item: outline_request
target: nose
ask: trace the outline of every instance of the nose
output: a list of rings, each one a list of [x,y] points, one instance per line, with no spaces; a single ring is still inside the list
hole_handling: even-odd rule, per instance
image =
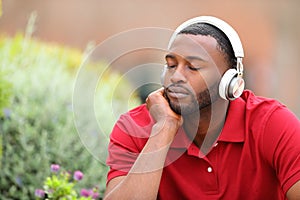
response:
[[[173,73],[170,77],[170,81],[173,83],[186,83],[187,80],[184,73],[184,68],[182,67],[178,67],[180,66],[176,67],[176,69],[174,69]]]

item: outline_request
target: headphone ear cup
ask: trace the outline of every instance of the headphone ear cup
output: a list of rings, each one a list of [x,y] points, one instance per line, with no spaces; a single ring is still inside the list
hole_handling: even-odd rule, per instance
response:
[[[240,97],[243,92],[245,84],[244,80],[240,77],[236,76],[238,77],[234,77],[230,83],[228,87],[228,93],[227,98],[230,100],[234,100],[239,97]]]
[[[238,77],[238,73],[236,69],[230,69],[226,71],[222,77],[219,86],[219,93],[220,97],[226,100],[233,100],[239,97],[242,93],[244,89],[244,80],[240,77]]]

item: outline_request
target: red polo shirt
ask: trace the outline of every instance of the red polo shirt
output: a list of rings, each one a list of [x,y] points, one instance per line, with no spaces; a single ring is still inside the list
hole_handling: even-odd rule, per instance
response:
[[[286,107],[274,100],[258,97],[249,91],[245,91],[241,97],[231,102],[223,129],[212,150],[205,156],[201,155],[199,148],[187,138],[182,128],[178,132],[170,148],[163,171],[158,195],[158,199],[229,199],[233,200],[238,199],[248,200],[261,199],[285,199],[285,195],[289,188],[300,179],[300,122]],[[117,176],[126,175],[146,143],[151,131],[154,122],[145,106],[142,105],[121,116],[111,133],[107,163],[110,167],[107,182]]]

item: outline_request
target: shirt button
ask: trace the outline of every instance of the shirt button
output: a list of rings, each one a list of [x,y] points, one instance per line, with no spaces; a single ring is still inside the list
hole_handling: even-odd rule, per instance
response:
[[[208,167],[207,170],[210,174],[212,172],[212,168],[210,167]]]

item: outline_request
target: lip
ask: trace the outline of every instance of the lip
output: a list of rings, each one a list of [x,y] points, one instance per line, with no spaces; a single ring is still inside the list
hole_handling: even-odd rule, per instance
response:
[[[185,88],[173,86],[171,87],[169,87],[167,91],[169,97],[173,98],[180,99],[187,97],[189,94],[189,93]]]
[[[173,98],[180,99],[184,98],[188,96],[188,94],[181,93],[169,92],[168,93],[169,98]]]

